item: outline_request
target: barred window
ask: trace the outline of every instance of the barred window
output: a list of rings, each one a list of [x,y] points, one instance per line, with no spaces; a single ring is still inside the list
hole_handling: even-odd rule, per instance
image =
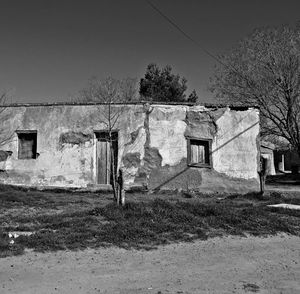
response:
[[[212,163],[211,156],[211,140],[209,139],[205,139],[187,138],[188,142],[188,164],[189,166],[202,167],[211,167]]]
[[[36,159],[37,157],[37,131],[17,131],[18,139],[18,159]]]

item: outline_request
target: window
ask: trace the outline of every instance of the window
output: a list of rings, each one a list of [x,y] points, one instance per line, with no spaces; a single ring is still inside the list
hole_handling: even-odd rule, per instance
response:
[[[188,164],[189,166],[202,167],[211,167],[212,163],[211,156],[211,141],[213,140],[207,139],[206,139],[187,138],[188,142]]]
[[[17,131],[18,139],[18,159],[36,159],[37,157],[37,131]]]

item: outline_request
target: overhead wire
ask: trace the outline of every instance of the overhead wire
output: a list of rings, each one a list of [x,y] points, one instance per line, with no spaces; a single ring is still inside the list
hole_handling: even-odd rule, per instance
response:
[[[230,70],[233,70],[236,74],[247,82],[248,86],[253,88],[253,80],[250,78],[241,73],[238,69],[236,69],[234,65],[225,63],[219,58],[215,55],[209,51],[187,33],[169,17],[163,12],[155,5],[154,5],[152,1],[148,0],[144,1],[154,10],[160,15],[170,24],[175,28],[189,40],[192,42],[204,52],[213,59],[226,68]]]
[[[181,33],[189,40],[192,42],[208,55],[215,60],[224,66],[228,66],[226,64],[221,61],[218,57],[213,54],[204,47],[197,41],[188,34],[178,25],[169,17],[164,13],[155,5],[149,0],[145,0],[148,4],[151,7],[169,23],[174,27]]]

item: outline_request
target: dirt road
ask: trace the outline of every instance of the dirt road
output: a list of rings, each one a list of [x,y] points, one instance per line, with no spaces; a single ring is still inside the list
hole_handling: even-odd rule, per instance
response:
[[[30,252],[23,256],[0,259],[0,293],[40,293],[119,293],[123,294],[140,293],[154,294],[175,293],[294,293],[300,293],[300,238],[285,235],[265,238],[250,237],[246,238],[233,237],[209,239],[208,241],[198,241],[194,243],[182,243],[160,247],[156,250],[148,251],[127,250],[116,248],[111,248],[73,252],[63,252],[41,254]]]

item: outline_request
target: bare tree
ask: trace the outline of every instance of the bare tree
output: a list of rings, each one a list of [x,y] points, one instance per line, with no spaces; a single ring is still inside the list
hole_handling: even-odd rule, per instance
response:
[[[211,80],[211,89],[220,100],[231,103],[246,104],[254,104],[260,107],[261,116],[262,136],[279,140],[288,144],[300,155],[300,27],[283,26],[279,27],[257,29],[249,36],[243,40],[227,54],[220,57],[222,65],[217,67],[214,75]]]
[[[9,118],[10,114],[8,113],[6,105],[10,104],[9,103],[9,97],[7,92],[2,92],[2,94],[0,94],[0,121],[2,122],[0,126],[0,147],[1,147],[5,145],[9,142],[10,142],[13,136],[13,132],[12,134],[4,125],[3,122],[7,120]]]
[[[124,205],[125,201],[125,195],[123,183],[123,171],[118,166],[117,158],[115,158],[116,150],[115,151],[117,139],[115,135],[116,129],[121,117],[124,113],[125,107],[124,103],[129,102],[136,101],[138,96],[136,88],[137,84],[135,79],[128,78],[123,80],[119,80],[109,77],[101,80],[94,78],[90,79],[87,87],[80,91],[77,101],[84,102],[99,102],[104,104],[98,107],[100,115],[98,120],[105,126],[106,136],[105,140],[109,143],[110,161],[109,172],[111,176],[111,182],[114,198],[118,205]]]
[[[3,169],[5,165],[5,162],[7,159],[12,153],[12,151],[5,149],[7,148],[7,144],[13,139],[14,133],[6,123],[8,121],[9,121],[10,116],[10,112],[8,108],[5,106],[9,104],[9,97],[7,92],[2,92],[2,94],[0,94],[0,122],[1,120],[0,129],[0,155],[1,169]]]
[[[112,77],[108,77],[103,79],[98,79],[97,77],[93,77],[89,79],[87,87],[86,87],[79,92],[79,97],[76,99],[82,102],[102,102],[106,103],[111,100],[113,103],[130,102],[139,101],[138,90],[138,84],[137,79],[133,78],[127,78],[119,80]]]

